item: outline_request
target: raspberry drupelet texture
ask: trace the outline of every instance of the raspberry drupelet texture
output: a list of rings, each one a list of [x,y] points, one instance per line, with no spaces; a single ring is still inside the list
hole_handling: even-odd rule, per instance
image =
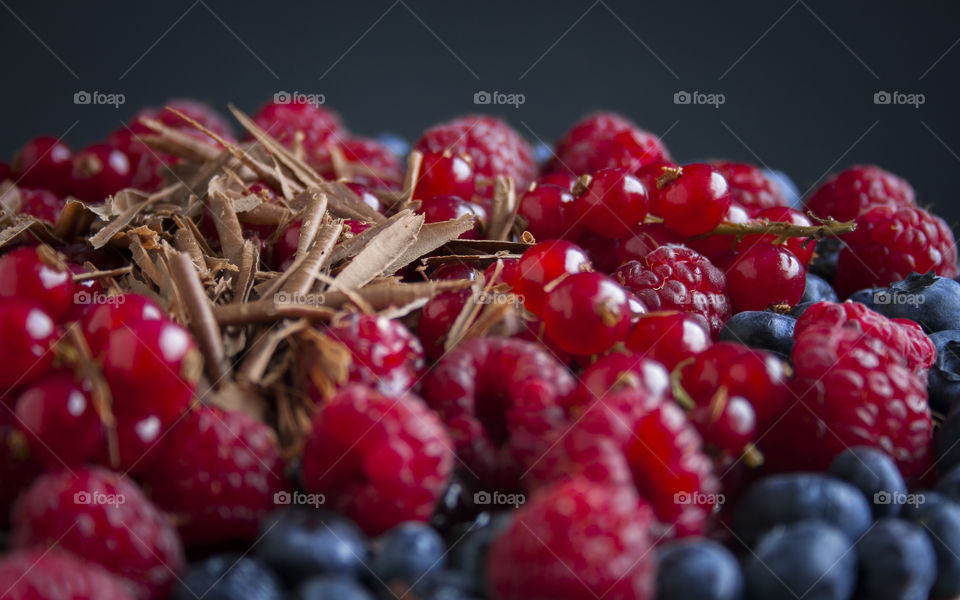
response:
[[[549,173],[559,172],[581,175],[608,168],[621,168],[634,172],[648,165],[670,161],[669,153],[661,140],[655,135],[641,129],[624,116],[610,112],[601,112],[587,117],[576,123],[556,144],[554,156],[544,169]]]
[[[4,600],[134,600],[124,581],[95,565],[61,551],[46,551],[39,549],[28,549],[13,552],[0,557],[0,590],[4,590],[3,596]]]
[[[315,154],[319,153],[324,157],[328,155],[325,145],[347,138],[347,132],[338,114],[328,108],[305,102],[290,102],[286,103],[268,102],[252,117],[256,124],[268,134],[288,147],[293,147],[300,134],[303,136],[301,143],[308,163],[312,161]]]
[[[369,534],[379,534],[404,521],[428,521],[454,467],[454,446],[437,415],[419,398],[411,394],[389,397],[368,386],[350,385],[323,403],[316,412],[304,448],[302,470],[303,486],[311,493],[324,494],[327,505],[352,519]]]
[[[915,192],[907,181],[878,167],[868,165],[852,167],[832,177],[814,192],[806,202],[806,207],[820,218],[830,217],[842,221],[846,221],[854,219],[867,210],[878,205],[911,206],[915,204]]]
[[[787,201],[778,185],[767,177],[760,168],[750,164],[722,161],[712,162],[712,166],[728,181],[732,201],[747,209],[752,215],[764,209],[779,206],[787,206]]]

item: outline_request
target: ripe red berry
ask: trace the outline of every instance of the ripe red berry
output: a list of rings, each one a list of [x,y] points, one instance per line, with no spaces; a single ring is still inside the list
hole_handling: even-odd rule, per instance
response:
[[[626,347],[637,355],[657,361],[671,371],[681,362],[709,348],[712,342],[705,320],[700,315],[683,312],[661,311],[646,314],[637,321],[626,340]]]
[[[519,267],[519,259],[513,258],[500,259],[486,268],[483,274],[487,283],[500,284],[505,284],[511,287],[515,285]],[[496,263],[501,263],[500,272],[496,275],[498,267]]]
[[[456,196],[439,196],[422,201],[421,211],[424,215],[426,222],[432,223],[446,221],[459,218],[466,215],[474,217],[474,227],[460,235],[458,239],[478,239],[482,237],[482,232],[487,219],[486,211],[479,205]]]
[[[111,333],[126,326],[135,327],[142,321],[155,320],[161,320],[165,317],[162,309],[151,299],[140,294],[129,293],[108,297],[106,303],[91,306],[84,315],[82,319],[82,329],[88,346],[94,356],[99,356],[104,350]]]
[[[70,183],[71,163],[73,156],[71,149],[63,142],[55,138],[47,136],[40,136],[29,141],[20,149],[11,166],[12,174],[16,177],[18,184],[23,187],[45,189],[62,196],[70,191]]]
[[[555,240],[541,242],[526,250],[519,260],[514,287],[515,291],[524,297],[524,305],[528,310],[536,315],[540,314],[546,301],[547,291],[543,288],[562,276],[591,270],[591,264],[585,253],[576,245],[565,241]]]
[[[578,179],[578,177],[570,173],[564,172],[545,173],[536,181],[537,185],[553,185],[572,191]]]
[[[810,226],[813,222],[806,216],[793,208],[782,206],[776,206],[757,211],[754,215],[756,219],[765,219],[771,222],[785,222],[801,226]],[[789,238],[782,245],[790,250],[804,266],[810,262],[816,249],[815,241],[808,238]],[[777,236],[772,234],[755,234],[745,236],[736,244],[735,251],[742,252],[758,243],[773,244],[777,241]]]
[[[170,424],[162,421],[160,415],[161,407],[147,405],[137,408],[138,413],[132,414],[123,413],[116,415],[116,430],[106,435],[115,435],[116,446],[114,455],[112,441],[108,438],[101,447],[94,462],[117,471],[140,477],[148,474],[165,447]]]
[[[573,125],[569,131],[556,144],[555,155],[545,168],[548,173],[563,172],[579,175],[591,173],[606,168],[624,168],[633,173],[647,165],[669,161],[669,154],[663,142],[656,136],[639,128],[628,119],[616,113],[603,112],[588,116]]]
[[[624,169],[603,169],[592,174],[585,189],[578,199],[576,206],[581,218],[588,229],[597,234],[608,238],[617,239],[627,237],[635,227],[639,226],[649,211],[650,203],[647,190],[639,180]]]
[[[460,313],[471,294],[471,290],[454,290],[440,293],[429,300],[422,308],[417,326],[417,333],[427,356],[432,360],[436,360],[443,356],[446,337],[455,320]]]
[[[832,177],[814,192],[806,202],[806,207],[819,217],[823,218],[832,217],[842,222],[854,219],[867,210],[878,205],[911,206],[915,203],[915,194],[913,188],[903,179],[876,166],[854,166]]]
[[[95,203],[101,202],[109,196],[132,185],[133,173],[128,156],[120,150],[107,144],[94,144],[80,151],[73,157],[70,184],[70,192],[84,202]]]
[[[520,202],[519,215],[526,219],[527,225],[526,229],[538,240],[562,239],[560,238],[576,239],[582,231],[583,225],[579,220],[576,208],[577,201],[569,189],[555,185],[538,183],[530,188],[522,197]]]
[[[725,178],[729,185],[732,201],[746,208],[752,216],[762,210],[777,206],[786,206],[787,202],[777,184],[766,176],[761,169],[751,164],[722,161],[716,161],[711,164]]]
[[[0,396],[0,480],[4,481],[0,489],[0,526],[9,531],[9,519],[12,505],[17,498],[43,470],[43,465],[32,456],[29,446],[17,424],[17,418],[10,408],[16,396],[4,391]]]
[[[658,181],[659,190],[657,204],[657,208],[667,227],[683,236],[693,236],[706,233],[722,222],[732,202],[728,184],[719,171],[709,165],[694,163],[665,173]]]
[[[31,215],[39,219],[44,220],[52,224],[56,221],[62,210],[65,204],[65,200],[59,197],[54,193],[44,189],[38,189],[19,188],[21,201],[20,212]]]
[[[126,581],[83,559],[59,550],[49,551],[37,548],[15,551],[0,557],[0,589],[5,590],[3,596],[5,600],[121,600],[135,600]]]
[[[448,263],[437,268],[431,271],[428,277],[431,281],[444,280],[463,280],[476,281],[479,272],[474,265],[466,263]]]
[[[629,237],[622,240],[618,248],[618,265],[633,260],[643,260],[652,251],[664,244],[683,244],[683,238],[659,223],[642,224],[635,228]]]
[[[582,372],[577,388],[564,402],[573,419],[578,417],[581,412],[606,396],[627,389],[641,389],[654,396],[667,397],[671,396],[671,386],[670,375],[663,365],[655,361],[636,354],[620,352],[613,352],[599,358]]]
[[[687,240],[685,244],[708,258],[715,264],[720,265],[730,260],[737,245],[737,238],[733,235],[708,235],[701,237],[695,237]],[[724,223],[740,224],[747,223],[751,220],[746,209],[739,205],[732,202],[723,219]]]
[[[54,359],[53,346],[56,339],[56,331],[53,320],[42,308],[31,302],[9,299],[0,300],[0,338],[3,342],[0,346],[0,389],[26,385],[42,377],[52,366]]]
[[[562,350],[579,355],[589,355],[602,353],[625,338],[630,328],[631,318],[625,290],[613,279],[598,273],[577,273],[564,278],[547,296],[546,303],[542,311],[542,317],[547,334]]]
[[[785,305],[791,308],[798,303],[803,294],[806,283],[806,270],[797,258],[786,247],[764,244],[757,244],[736,257],[726,271],[726,289],[731,301],[734,313],[750,310],[764,310],[772,307]]]
[[[351,137],[336,140],[336,145],[340,150],[351,172],[349,179],[355,183],[382,189],[397,189],[402,184],[403,170],[400,160],[388,147],[377,140],[359,137]],[[316,149],[312,156],[308,156],[308,162],[321,174],[333,179],[335,174],[329,150],[325,145]]]
[[[35,303],[54,319],[59,321],[70,309],[73,301],[74,287],[72,280],[72,274],[49,253],[40,251],[35,247],[27,247],[14,250],[0,257],[0,299],[19,299]]]
[[[352,314],[334,322],[325,330],[326,334],[347,347],[351,353],[352,362],[349,368],[349,381],[371,385],[388,395],[396,395],[406,391],[418,378],[424,366],[424,351],[418,339],[401,323],[381,316]]]
[[[451,195],[469,199],[473,197],[475,185],[475,175],[472,162],[469,155],[458,155],[448,151],[430,152],[424,154],[418,179],[413,194],[413,199],[428,199],[436,196]]]
[[[288,147],[292,147],[299,132],[303,134],[302,146],[306,156],[310,156],[327,144],[346,137],[347,133],[339,115],[331,109],[307,102],[280,102],[272,101],[265,104],[253,117],[255,123],[273,137]]]

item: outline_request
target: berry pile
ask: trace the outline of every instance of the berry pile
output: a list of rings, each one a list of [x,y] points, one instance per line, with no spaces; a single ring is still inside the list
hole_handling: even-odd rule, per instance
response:
[[[202,103],[183,99],[139,112],[129,126],[74,154],[62,139],[35,137],[0,172],[0,423],[0,597],[27,600],[297,599],[546,600],[938,599],[960,597],[960,286],[953,234],[903,179],[874,166],[855,166],[832,177],[801,204],[783,175],[739,162],[677,163],[661,140],[619,114],[597,113],[573,125],[541,166],[524,137],[500,119],[472,114],[427,128],[403,162],[394,140],[355,136],[326,105],[276,100],[249,117],[234,108],[244,134]]]

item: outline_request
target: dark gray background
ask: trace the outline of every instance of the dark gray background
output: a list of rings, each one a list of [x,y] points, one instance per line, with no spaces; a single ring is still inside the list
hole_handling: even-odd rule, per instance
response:
[[[279,90],[323,94],[356,133],[371,134],[390,129],[412,139],[429,124],[476,109],[472,95],[480,90],[525,94],[522,107],[480,107],[503,116],[531,140],[553,141],[581,114],[600,107],[622,111],[644,127],[661,134],[677,158],[726,157],[761,163],[787,171],[804,191],[832,171],[855,162],[873,162],[908,178],[918,190],[920,203],[931,205],[955,227],[960,218],[957,196],[960,143],[957,116],[957,76],[960,59],[960,3],[785,1],[728,2],[532,1],[442,2],[407,0],[278,3],[183,0],[150,3],[115,1],[57,3],[1,0],[0,25],[6,88],[0,99],[1,155],[7,156],[35,133],[64,134],[75,147],[91,142],[123,124],[137,108],[177,96],[194,96],[224,107],[230,100],[250,112]],[[119,108],[72,104],[77,90],[124,93],[127,103]],[[720,108],[673,104],[678,90],[724,93],[726,101]],[[873,95],[880,90],[925,94],[923,106],[874,105]]]

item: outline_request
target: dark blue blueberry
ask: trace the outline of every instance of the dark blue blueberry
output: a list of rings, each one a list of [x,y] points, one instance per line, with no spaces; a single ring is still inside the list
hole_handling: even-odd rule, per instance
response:
[[[778,187],[790,207],[803,211],[803,204],[801,198],[800,192],[796,185],[791,178],[782,171],[767,169],[763,169],[763,174]]]
[[[870,504],[858,489],[846,482],[823,474],[807,473],[776,474],[761,480],[751,486],[739,503],[734,514],[735,530],[742,541],[751,547],[765,533],[776,526],[809,519],[818,519],[835,526],[846,534],[851,540],[855,540],[870,526],[872,519]]]
[[[284,596],[283,587],[276,576],[269,567],[256,558],[244,557],[234,554],[226,554],[211,557],[201,562],[190,565],[187,571],[180,579],[171,594],[172,600],[195,600],[200,597],[209,600],[281,600]]]
[[[926,600],[936,577],[936,557],[933,545],[922,527],[912,522],[894,518],[882,518],[857,542],[856,548],[860,564],[860,592],[863,597],[872,600]]]
[[[840,251],[844,244],[839,238],[829,237],[817,242],[815,255],[808,267],[808,272],[811,272],[829,282],[832,282],[836,273],[838,256]]]
[[[908,497],[909,501],[902,506],[900,518],[915,521],[920,520],[925,512],[930,510],[934,507],[943,504],[950,504],[954,502],[951,499],[944,495],[931,490],[917,490],[912,492]]]
[[[960,330],[947,330],[934,333],[929,336],[937,351],[937,357],[935,362],[928,372],[928,395],[931,408],[935,411],[945,414],[950,413],[952,408],[960,403]]]
[[[794,319],[798,319],[805,313],[808,308],[814,304],[813,302],[800,302],[793,307],[787,314]]]
[[[510,523],[512,519],[512,514],[507,512],[494,515],[490,521],[483,525],[474,527],[463,535],[454,545],[451,554],[452,564],[467,575],[470,579],[470,591],[478,595],[485,595],[486,560],[488,551],[493,541]]]
[[[323,575],[306,580],[298,587],[291,600],[374,600],[374,596],[365,586],[355,579],[344,575]]]
[[[917,322],[928,333],[940,331],[960,329],[960,284],[956,280],[936,276],[932,271],[924,274],[911,273],[906,279],[892,283],[889,287],[875,290],[862,290],[851,297],[878,312],[890,318],[905,318]]]
[[[862,492],[871,505],[874,517],[897,516],[900,512],[903,503],[900,499],[906,499],[908,490],[903,478],[895,462],[884,452],[876,448],[864,446],[849,448],[837,456],[830,465],[829,474],[854,486]]]
[[[470,600],[475,597],[471,591],[472,582],[467,574],[461,571],[449,570],[442,570],[434,573],[429,577],[424,578],[413,587],[413,595],[419,600]]]
[[[773,530],[761,539],[755,551],[746,562],[744,570],[748,599],[757,600],[849,600],[853,594],[857,573],[856,552],[851,549],[852,542],[843,532],[823,522],[814,520],[795,523]]]
[[[750,347],[768,350],[789,359],[794,343],[793,336],[796,320],[789,316],[767,311],[745,311],[734,315],[724,324],[719,336],[720,341],[731,341],[746,345]]]
[[[937,560],[937,576],[931,594],[932,598],[952,598],[960,596],[960,506],[952,502],[944,502],[919,504],[913,515],[915,521],[925,529],[933,545]]]
[[[806,276],[806,283],[804,291],[799,303],[812,303],[824,301],[838,302],[838,297],[832,286],[827,281],[815,274],[808,272]]]
[[[945,420],[936,435],[935,443],[937,459],[937,466],[940,471],[948,471],[960,464],[960,408],[949,412]]]
[[[936,492],[946,497],[955,502],[960,503],[960,466],[956,466],[948,470],[941,470],[941,474],[934,488]]]
[[[442,570],[445,565],[445,542],[437,531],[425,523],[411,521],[401,524],[386,532],[378,542],[378,547],[370,566],[375,576],[386,585],[398,580],[412,585],[430,573]]]
[[[379,142],[384,145],[394,154],[401,157],[407,155],[410,150],[410,144],[405,138],[397,134],[390,132],[383,132],[376,135],[375,139]]]
[[[327,573],[354,575],[365,570],[364,564],[367,559],[366,537],[352,521],[329,511],[294,507],[277,510],[261,523],[261,538],[255,549],[256,556],[274,568],[289,586],[293,586],[310,577]]]
[[[551,146],[541,142],[538,143],[533,146],[533,152],[534,160],[538,163],[545,163],[553,157],[553,150]]]
[[[716,542],[706,539],[687,539],[665,543],[658,548],[657,600],[739,600],[743,593],[743,577],[739,564],[730,551]]]

